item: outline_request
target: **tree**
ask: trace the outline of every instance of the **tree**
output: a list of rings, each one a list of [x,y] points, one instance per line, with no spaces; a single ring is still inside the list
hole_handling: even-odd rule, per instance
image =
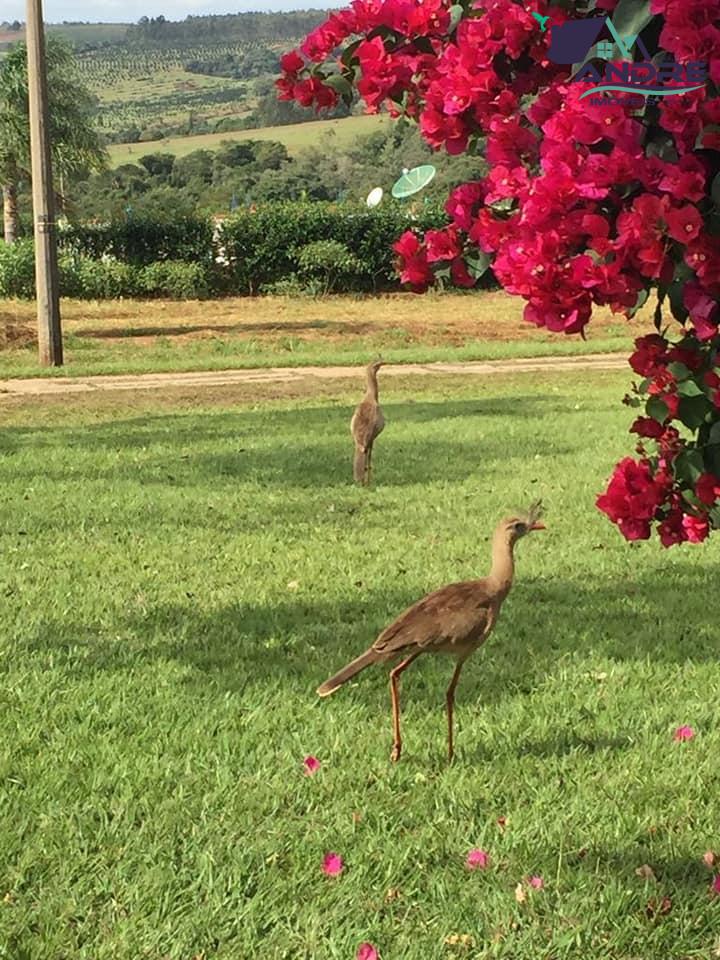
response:
[[[512,0],[483,4],[395,0],[375,5],[360,1],[331,16],[281,61],[280,98],[325,109],[358,93],[372,112],[387,104],[392,114],[415,120],[429,145],[455,155],[474,153],[483,140],[489,175],[458,186],[446,203],[452,225],[421,237],[409,230],[396,243],[404,282],[421,292],[439,276],[469,288],[489,265],[507,291],[525,298],[527,321],[564,334],[582,333],[598,305],[631,317],[651,295],[656,298],[655,333],[639,340],[629,363],[642,380],[625,402],[646,408],[630,429],[639,436],[638,459],[624,459],[597,503],[628,540],[647,539],[655,526],[664,545],[701,541],[720,526],[720,8],[719,0],[557,0],[539,0],[531,10]]]
[[[78,172],[102,169],[107,156],[91,123],[95,101],[74,72],[74,59],[70,46],[52,35],[47,39],[47,56],[50,126],[50,136],[53,153],[53,168],[59,181]],[[0,63],[0,181],[3,197],[5,242],[12,243],[16,239],[18,219],[17,199],[19,182],[30,178],[30,140],[28,106],[27,52],[24,44],[16,44]]]

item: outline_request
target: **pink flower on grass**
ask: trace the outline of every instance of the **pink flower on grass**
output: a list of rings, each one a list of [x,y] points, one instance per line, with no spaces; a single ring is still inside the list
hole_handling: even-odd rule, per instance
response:
[[[489,864],[489,856],[487,852],[481,849],[474,848],[469,851],[466,858],[466,867],[470,870],[485,869]]]
[[[704,853],[702,858],[704,863],[708,868],[712,868],[715,864],[716,858],[715,853],[711,850],[709,850]]]
[[[312,776],[320,769],[321,763],[315,756],[306,756],[303,761],[304,771],[307,776]]]
[[[379,955],[377,950],[373,945],[368,942],[363,942],[358,948],[356,955],[356,960],[378,960]]]
[[[720,873],[713,878],[711,886],[711,892],[715,895],[720,896]]]
[[[529,885],[534,889],[544,889],[544,879],[541,877],[536,875],[530,877],[528,881]]]
[[[325,853],[322,866],[323,873],[327,876],[335,877],[340,875],[344,869],[344,865],[342,856],[334,852]]]
[[[684,725],[676,729],[673,736],[673,740],[677,742],[682,742],[692,740],[696,734],[692,726]]]

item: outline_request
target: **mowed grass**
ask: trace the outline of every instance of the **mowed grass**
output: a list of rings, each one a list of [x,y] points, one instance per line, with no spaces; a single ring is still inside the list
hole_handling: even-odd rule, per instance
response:
[[[35,338],[35,304],[0,300],[0,338],[6,330],[4,349],[0,340],[0,377],[203,370],[289,366],[362,364],[379,353],[389,362],[450,361],[628,351],[633,338],[650,330],[651,307],[641,312],[633,322],[602,312],[590,323],[587,342],[578,336],[566,337],[533,327],[523,320],[523,302],[502,292],[416,296],[406,293],[375,297],[329,297],[321,300],[274,297],[229,299],[204,302],[133,301],[63,302],[66,365],[58,370],[38,368]]]
[[[662,551],[656,542],[629,547],[593,506],[614,461],[629,450],[626,377],[582,375],[384,383],[387,429],[377,443],[374,489],[351,487],[348,423],[358,386],[329,381],[313,396],[294,386],[276,400],[262,384],[200,396],[187,393],[3,403],[0,465],[2,737],[0,789],[0,955],[15,960],[191,960],[352,960],[361,940],[376,944],[383,960],[471,957],[510,960],[680,960],[712,957],[719,945],[720,901],[708,895],[712,875],[700,858],[718,845],[718,637],[714,590],[720,545]],[[490,643],[467,664],[458,693],[456,763],[445,763],[444,695],[452,664],[438,657],[418,661],[403,677],[405,756],[391,767],[389,699],[385,672],[373,668],[328,701],[315,698],[315,686],[357,653],[405,606],[440,584],[485,574],[492,528],[500,516],[542,495],[548,528],[518,545],[517,580]],[[490,852],[490,868],[469,874],[463,860],[472,846]],[[336,880],[321,874],[322,857],[340,852],[347,867]],[[518,904],[515,889],[530,874],[546,883]],[[312,753],[323,763],[315,778],[303,777],[302,759]],[[674,744],[673,731],[680,723],[694,726],[695,740]],[[469,936],[470,948],[447,940]]]
[[[169,138],[152,142],[109,145],[108,150],[111,166],[136,162],[142,156],[155,152],[160,152],[183,156],[200,149],[215,150],[224,141],[271,140],[284,144],[292,156],[305,149],[317,145],[319,136],[331,135],[333,145],[346,146],[360,136],[376,132],[388,119],[379,115],[361,115],[335,120],[321,120],[298,124],[266,127],[239,131],[226,131],[221,133]]]

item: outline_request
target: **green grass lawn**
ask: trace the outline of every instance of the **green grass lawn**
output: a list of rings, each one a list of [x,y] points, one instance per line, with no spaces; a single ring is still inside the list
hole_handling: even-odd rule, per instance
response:
[[[270,400],[265,385],[198,395],[90,397],[3,404],[0,518],[4,563],[1,575],[0,956],[9,960],[251,960],[352,960],[361,940],[377,944],[382,960],[468,957],[510,960],[709,960],[718,946],[720,899],[711,899],[703,852],[719,847],[718,616],[712,599],[720,544],[663,552],[656,542],[629,547],[593,506],[614,461],[632,449],[622,399],[628,377],[580,375],[386,382],[383,395],[388,428],[377,443],[374,490],[351,487],[348,420],[358,386],[327,382],[317,395]],[[317,684],[363,649],[392,617],[430,588],[486,572],[491,529],[501,515],[540,496],[546,500],[548,530],[519,544],[517,582],[487,647],[468,663],[458,693],[456,763],[445,765],[444,694],[452,664],[440,658],[417,662],[403,677],[405,754],[397,767],[389,764],[391,733],[386,675],[374,668],[326,702],[313,695]],[[342,854],[346,871],[334,880],[321,874],[321,860],[328,850]],[[463,863],[472,846],[489,851],[490,868],[469,874]],[[542,875],[546,886],[517,903],[516,886],[528,875]],[[682,723],[696,728],[694,741],[674,744],[672,733]],[[323,763],[315,777],[303,777],[302,760],[311,753]],[[445,943],[463,934],[474,947]],[[648,863],[656,879],[635,873]]]

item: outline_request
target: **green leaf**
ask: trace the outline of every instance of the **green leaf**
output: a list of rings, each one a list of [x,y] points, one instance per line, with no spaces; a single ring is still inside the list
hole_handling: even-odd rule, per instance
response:
[[[684,304],[684,285],[680,282],[675,281],[669,285],[668,293],[668,297],[670,304],[673,317],[680,322],[684,322],[688,318],[689,314]]]
[[[676,477],[693,485],[704,471],[704,462],[701,453],[696,449],[692,449],[681,452],[676,459],[674,463],[674,470]]]
[[[669,409],[666,403],[658,397],[653,396],[647,401],[646,408],[647,415],[662,424],[665,422],[669,414]]]
[[[324,77],[324,84],[330,87],[343,97],[352,97],[352,87],[348,80],[341,74],[332,74]]]
[[[413,45],[419,52],[431,55],[435,55],[435,49],[429,37],[416,37],[413,41]]]
[[[713,528],[716,530],[720,529],[720,507],[716,507],[711,510],[709,514],[711,519]]]
[[[345,66],[349,66],[357,49],[363,41],[363,37],[350,43],[343,50],[340,59]]]
[[[463,6],[459,4],[455,4],[450,7],[450,24],[448,29],[448,33],[452,33],[456,29],[465,13]]]
[[[650,0],[620,0],[611,17],[613,25],[620,37],[636,36],[640,34],[655,16],[650,9]]]
[[[685,364],[678,362],[672,362],[667,366],[668,371],[674,376],[676,380],[681,381],[685,380],[691,376],[691,372]],[[690,396],[695,394],[686,394]]]
[[[720,209],[720,173],[714,177],[712,182],[711,191],[711,196],[714,203],[716,207]]]
[[[632,308],[629,313],[630,318],[634,317],[637,312],[642,308],[647,301],[649,297],[649,291],[646,289],[642,289],[639,294],[636,303]]]
[[[679,383],[678,390],[679,394],[684,397],[692,397],[705,396],[703,391],[692,378]]]
[[[476,279],[482,277],[491,265],[492,261],[490,256],[481,252],[474,256],[465,258],[466,264],[471,275]]]
[[[711,405],[705,396],[683,397],[680,402],[678,415],[683,424],[692,430],[696,430],[700,428],[705,421],[706,416],[712,409]]]
[[[709,433],[708,442],[711,444],[720,444],[720,421],[713,424],[713,425]]]

